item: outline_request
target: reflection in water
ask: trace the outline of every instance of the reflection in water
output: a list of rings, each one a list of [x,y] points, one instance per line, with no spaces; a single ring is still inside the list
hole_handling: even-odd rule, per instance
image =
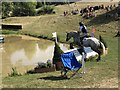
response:
[[[22,47],[24,50],[25,54],[29,59],[30,60],[33,56],[36,50],[35,49],[35,44],[36,42],[25,40],[27,41],[21,42],[23,43]],[[18,55],[19,55],[19,54],[18,53]]]
[[[8,73],[11,73],[11,69],[12,67],[16,67],[18,72],[23,73],[25,73],[27,69],[28,70],[29,70],[33,68],[37,65],[38,62],[44,62],[46,63],[48,59],[52,60],[54,49],[54,42],[53,42],[46,40],[41,39],[39,40],[24,40],[21,38],[9,36],[10,38],[7,37],[4,44],[3,45],[4,52],[1,52],[0,51],[0,55],[2,53],[2,73],[5,77]],[[60,44],[61,49],[63,50],[67,50],[66,46],[65,46],[62,44]],[[12,39],[13,37],[13,41]]]
[[[44,50],[49,46],[55,44],[53,42],[49,41],[46,42],[46,40],[42,39],[41,40],[37,42],[40,49],[43,50]]]
[[[39,44],[35,44],[36,47],[34,48],[35,50],[34,54],[33,54],[31,59],[29,59],[29,57],[25,54],[25,50],[23,49],[22,49],[11,54],[11,59],[10,57],[11,63],[15,65],[17,61],[21,61],[21,64],[24,65],[34,65],[38,63],[39,62],[45,62],[46,63],[48,59],[52,59],[53,55],[54,54],[50,52],[54,52],[53,51],[52,47],[53,49],[53,45],[50,46],[44,50],[41,50],[38,45]]]

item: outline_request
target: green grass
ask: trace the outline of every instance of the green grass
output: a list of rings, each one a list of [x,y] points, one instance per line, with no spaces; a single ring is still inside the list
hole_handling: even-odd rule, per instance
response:
[[[114,38],[115,35],[118,28],[118,21],[114,21],[113,19],[107,21],[106,19],[104,24],[104,20],[106,18],[102,18],[105,12],[100,11],[99,13],[98,11],[98,15],[96,18],[88,19],[83,19],[80,15],[70,16],[65,17],[61,15],[60,14],[64,13],[62,12],[70,7],[66,5],[61,6],[60,4],[60,6],[56,6],[55,11],[56,9],[57,14],[53,15],[48,15],[32,17],[13,17],[3,20],[4,23],[21,23],[23,24],[23,28],[21,31],[15,32],[13,33],[25,34],[37,37],[44,36],[42,37],[47,36],[47,40],[48,39],[52,38],[52,32],[54,32],[56,31],[60,38],[60,42],[61,41],[65,42],[65,38],[66,36],[65,32],[76,31],[80,30],[79,29],[78,21],[83,21],[87,26],[89,30],[89,33],[91,33],[92,26],[94,25],[96,28],[95,37],[96,35],[97,39],[100,34],[106,42],[108,46],[108,55],[104,56],[102,56],[102,60],[100,62],[96,62],[96,60],[86,62],[86,72],[83,76],[82,78],[78,77],[73,78],[69,80],[60,78],[60,71],[52,72],[48,73],[32,74],[26,74],[21,76],[9,77],[3,77],[2,79],[3,87],[9,87],[22,88],[26,87],[31,88],[56,88],[54,87],[61,88],[82,88],[84,87],[89,88],[93,88],[104,87],[102,88],[118,87],[118,38]],[[83,4],[78,3],[78,7],[82,7],[87,5],[89,3],[81,3]],[[6,33],[12,32],[11,33],[14,31],[6,31]],[[91,3],[93,4],[98,5],[98,3]],[[3,32],[5,32],[4,29]]]

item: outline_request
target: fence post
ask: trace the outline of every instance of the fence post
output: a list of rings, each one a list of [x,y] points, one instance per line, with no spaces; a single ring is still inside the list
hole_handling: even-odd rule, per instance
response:
[[[82,71],[83,69],[82,73],[85,73],[85,63],[84,58],[85,60],[85,55],[83,51],[82,53]]]

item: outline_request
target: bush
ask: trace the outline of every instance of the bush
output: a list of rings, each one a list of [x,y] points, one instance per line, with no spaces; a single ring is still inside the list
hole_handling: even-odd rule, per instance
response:
[[[36,73],[36,70],[35,69],[39,69],[40,70],[42,68],[48,68],[48,69],[52,67],[53,67],[53,65],[51,61],[52,60],[49,60],[45,63],[43,63],[39,62],[37,67],[35,67],[34,70],[29,70],[24,74],[32,74]]]
[[[56,13],[52,10],[55,9],[51,6],[46,5],[46,6],[41,7],[37,12],[37,14],[49,14]]]
[[[38,63],[38,66],[36,67],[41,68],[47,68],[47,64],[45,63]]]
[[[39,8],[43,6],[42,2],[37,2],[36,8]]]
[[[63,52],[60,48],[58,44],[55,42],[54,53],[53,60],[53,64],[55,64],[57,62],[61,61],[61,55]]]
[[[14,9],[14,6],[12,2],[2,2],[2,17],[3,19],[8,17],[12,16],[12,13]]]
[[[49,60],[45,63],[40,63],[39,61],[37,68],[49,68],[53,66],[51,60]]]
[[[14,68],[12,68],[12,73],[8,75],[12,77],[15,76],[20,76],[22,75],[18,73],[16,69],[16,67]]]
[[[51,60],[48,60],[47,63],[47,67],[50,67],[48,68],[52,67],[52,63]]]
[[[35,2],[14,2],[14,8],[13,15],[16,16],[32,16],[36,15],[36,11],[35,11],[37,3]]]

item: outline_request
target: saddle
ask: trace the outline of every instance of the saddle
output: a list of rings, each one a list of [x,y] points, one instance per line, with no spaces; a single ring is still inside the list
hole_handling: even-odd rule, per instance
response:
[[[84,38],[88,38],[92,36],[89,35],[85,35],[87,36],[80,36],[80,41],[83,46],[83,40]]]

